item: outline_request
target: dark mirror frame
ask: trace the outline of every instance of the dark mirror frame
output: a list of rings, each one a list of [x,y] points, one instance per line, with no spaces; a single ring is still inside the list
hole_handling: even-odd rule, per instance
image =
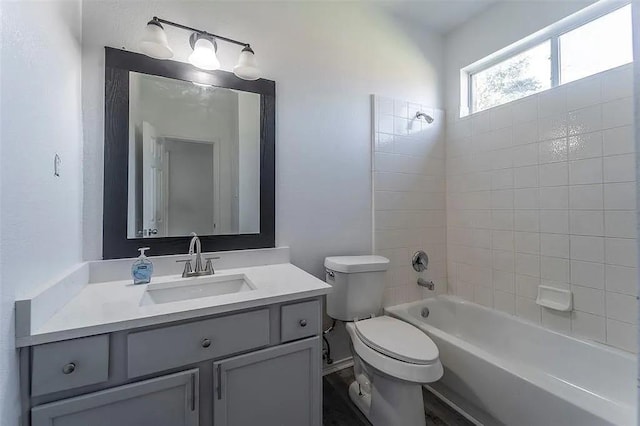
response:
[[[105,118],[104,143],[103,259],[135,257],[139,247],[150,247],[149,256],[187,253],[190,236],[127,239],[129,135],[129,72],[136,72],[261,94],[260,129],[260,234],[248,234],[199,236],[202,244],[202,250],[207,252],[275,247],[275,81],[263,79],[252,81],[241,80],[232,73],[223,71],[203,71],[189,64],[168,60],[157,60],[141,54],[105,47]]]

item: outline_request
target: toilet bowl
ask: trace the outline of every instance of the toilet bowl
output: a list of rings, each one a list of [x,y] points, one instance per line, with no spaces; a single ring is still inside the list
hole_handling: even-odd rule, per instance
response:
[[[380,256],[342,256],[325,258],[327,282],[333,286],[333,291],[327,297],[327,313],[333,318],[347,322],[345,327],[350,337],[354,366],[355,381],[349,387],[350,398],[374,426],[425,426],[425,416],[421,385],[439,380],[443,374],[443,368],[439,358],[438,348],[424,332],[410,324],[387,316],[378,316],[382,308],[382,299],[384,288],[384,276],[389,260]]]
[[[354,372],[357,379],[350,385],[349,394],[351,399],[374,426],[392,425],[415,426],[425,426],[424,406],[422,396],[422,385],[439,380],[442,376],[443,370],[437,347],[426,334],[412,325],[390,317],[383,316],[346,324],[346,329],[350,337],[354,359]]]

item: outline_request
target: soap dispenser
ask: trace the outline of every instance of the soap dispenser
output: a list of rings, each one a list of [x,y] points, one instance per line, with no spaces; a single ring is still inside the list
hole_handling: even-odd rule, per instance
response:
[[[153,273],[153,265],[151,261],[145,256],[145,251],[150,249],[147,247],[137,249],[140,251],[140,255],[137,259],[132,266],[132,276],[134,284],[146,284],[151,281],[151,277]]]

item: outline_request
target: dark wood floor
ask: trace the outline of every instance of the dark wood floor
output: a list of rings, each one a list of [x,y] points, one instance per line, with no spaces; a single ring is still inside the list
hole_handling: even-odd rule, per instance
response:
[[[323,377],[323,426],[371,426],[366,418],[350,400],[348,394],[348,386],[354,379],[352,368],[347,368]],[[441,426],[473,426],[470,422],[462,416],[429,392],[425,390],[423,394],[425,405],[425,415],[428,426],[434,425]]]

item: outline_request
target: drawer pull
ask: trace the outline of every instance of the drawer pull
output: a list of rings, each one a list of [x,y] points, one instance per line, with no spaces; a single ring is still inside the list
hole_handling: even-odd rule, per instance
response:
[[[67,375],[72,373],[74,372],[76,368],[76,364],[74,363],[68,363],[62,368],[62,372]]]
[[[307,326],[307,322],[306,319],[303,319],[299,321],[299,325],[302,327],[306,327]]]
[[[202,340],[201,345],[204,348],[209,348],[211,345],[211,340],[206,338]]]

